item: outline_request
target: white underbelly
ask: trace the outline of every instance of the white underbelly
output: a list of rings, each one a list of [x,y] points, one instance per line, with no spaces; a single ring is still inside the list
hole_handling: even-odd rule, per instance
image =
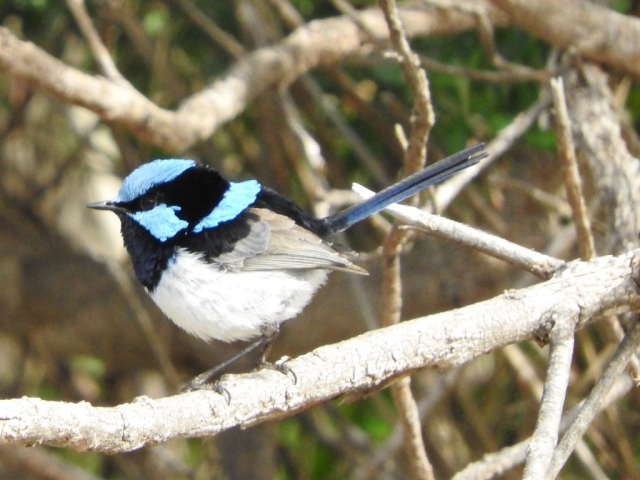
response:
[[[326,280],[328,270],[251,271],[247,272],[224,271],[217,266],[201,262],[198,255],[180,249],[175,259],[163,273],[160,281],[150,296],[163,312],[177,325],[191,334],[206,340],[215,339],[227,342],[250,339],[260,335],[262,325],[278,324],[297,315],[309,302],[315,292]]]

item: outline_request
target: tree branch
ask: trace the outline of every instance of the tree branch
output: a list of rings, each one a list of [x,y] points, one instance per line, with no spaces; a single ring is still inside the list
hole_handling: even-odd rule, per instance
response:
[[[122,76],[105,46],[93,24],[85,7],[84,0],[66,0],[67,5],[72,13],[93,54],[96,61],[99,65],[103,75],[113,82],[121,85],[125,88],[133,88],[129,82]]]
[[[573,136],[579,159],[587,165],[594,187],[596,198],[604,210],[601,217],[605,224],[604,229],[607,233],[604,244],[598,246],[598,250],[604,252],[621,252],[637,244],[637,235],[640,230],[640,215],[637,210],[640,200],[640,163],[629,151],[626,143],[621,134],[619,118],[612,107],[613,96],[608,84],[608,76],[595,65],[585,64],[581,73],[571,73],[565,80],[568,112],[572,122]]]
[[[413,94],[413,103],[408,142],[404,152],[404,167],[407,174],[415,173],[423,167],[425,162],[427,143],[431,129],[436,120],[430,98],[429,85],[426,73],[420,66],[419,58],[411,49],[394,0],[380,0],[379,4],[382,10],[389,29],[390,41],[402,69],[403,75]],[[405,377],[391,386],[393,397],[403,426],[404,448],[412,478],[430,480],[435,479],[432,465],[426,453],[418,409],[410,387],[411,382],[410,377]],[[383,262],[382,297],[382,326],[392,325],[400,322],[402,309],[402,283],[400,269],[400,255],[402,246],[406,238],[406,233],[394,227],[384,241],[382,258]],[[417,197],[409,201],[417,202]]]
[[[590,394],[573,422],[566,432],[553,455],[551,464],[546,477],[550,479],[556,478],[559,472],[597,414],[616,380],[623,372],[630,360],[636,353],[640,347],[640,323],[636,320],[619,346],[607,368]]]
[[[574,345],[574,333],[576,324],[571,324],[563,318],[558,318],[557,323],[552,327],[549,356],[549,364],[537,423],[528,448],[527,459],[523,476],[523,480],[533,480],[542,478],[546,473],[558,440],[561,418],[568,386]]]
[[[82,106],[97,113],[104,119],[127,129],[146,142],[173,152],[181,152],[195,143],[209,138],[220,125],[232,119],[245,109],[249,103],[266,91],[277,86],[289,84],[311,69],[320,65],[333,64],[350,55],[363,54],[367,49],[369,39],[350,18],[344,16],[313,21],[297,29],[278,44],[256,50],[237,61],[226,74],[216,80],[203,90],[186,99],[175,112],[161,108],[133,89],[110,81],[102,76],[84,73],[63,63],[32,43],[20,40],[7,28],[0,28],[0,70],[9,76],[26,82],[69,103]],[[478,21],[473,15],[460,11],[448,11],[436,8],[400,10],[400,16],[408,36],[453,34],[473,28]],[[360,20],[381,39],[388,38],[388,30],[381,13],[377,8],[359,12]],[[489,8],[490,18],[500,24],[505,17],[496,8]]]
[[[562,77],[551,79],[551,92],[555,113],[558,144],[568,202],[571,206],[573,219],[576,226],[578,241],[582,259],[588,260],[596,256],[595,246],[583,194],[581,179],[576,157],[575,148],[572,136],[570,119],[568,114],[564,90],[564,85]]]
[[[452,311],[404,322],[384,329],[370,332],[340,343],[321,347],[310,353],[291,360],[287,365],[296,374],[297,383],[289,376],[270,370],[247,374],[222,377],[221,385],[230,395],[229,404],[224,396],[210,391],[200,391],[154,400],[144,397],[116,407],[95,407],[86,402],[75,404],[27,398],[0,401],[0,443],[43,444],[86,450],[113,452],[127,451],[162,442],[175,437],[199,437],[213,435],[236,426],[246,426],[291,415],[310,406],[347,394],[354,394],[379,388],[394,379],[425,367],[450,368],[464,363],[478,356],[511,343],[530,339],[549,326],[549,318],[569,318],[579,325],[597,316],[625,312],[640,308],[637,264],[631,262],[640,251],[634,251],[615,257],[600,257],[589,262],[573,261],[554,278],[544,283],[516,291],[510,291],[493,299]]]
[[[640,20],[636,18],[616,12],[607,7],[582,0],[568,0],[561,2],[546,0],[531,2],[524,0],[492,0],[494,4],[508,14],[510,21],[559,48],[568,49],[581,56],[610,65],[636,76],[640,75],[640,51],[637,40],[640,36]]]
[[[547,91],[543,90],[538,100],[530,107],[526,110],[518,114],[511,123],[507,127],[503,128],[487,147],[487,151],[490,151],[490,156],[484,159],[477,165],[466,169],[450,179],[438,187],[438,193],[435,203],[437,211],[443,211],[455,199],[462,189],[476,177],[493,162],[509,149],[521,136],[529,130],[538,118],[541,113],[546,110],[550,102],[550,96]]]
[[[563,261],[521,246],[504,239],[443,217],[426,212],[417,208],[403,205],[394,204],[384,209],[397,219],[412,227],[475,249],[523,269],[535,275],[546,279],[551,278],[554,273],[565,265]],[[355,183],[352,188],[363,198],[370,198],[375,193]]]
[[[467,480],[492,478],[502,474],[524,463],[530,439],[526,439],[514,445],[504,448],[498,452],[487,454],[480,460],[468,465],[454,476],[453,480]],[[628,376],[620,375],[608,392],[603,403],[600,404],[600,412],[629,393],[635,387]],[[561,430],[566,430],[569,422],[575,419],[577,412],[582,408],[583,403],[577,405],[563,416]],[[594,479],[600,480],[608,478],[601,474],[600,466],[596,466],[590,473]]]

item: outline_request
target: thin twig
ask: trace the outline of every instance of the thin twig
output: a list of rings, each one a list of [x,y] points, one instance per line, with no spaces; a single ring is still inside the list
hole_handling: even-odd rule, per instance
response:
[[[528,480],[541,479],[546,473],[558,440],[560,425],[564,403],[569,382],[569,376],[574,344],[574,329],[572,323],[574,319],[564,318],[555,320],[551,318],[550,321],[558,322],[552,326],[549,355],[549,364],[537,424],[529,445],[523,479]]]
[[[380,0],[379,4],[383,12],[388,25],[391,44],[398,55],[404,78],[413,93],[414,99],[413,111],[410,121],[409,142],[405,155],[405,168],[409,174],[416,172],[423,166],[426,153],[426,145],[430,131],[435,121],[435,116],[430,97],[428,80],[425,71],[420,68],[420,62],[416,55],[411,49],[400,20],[398,10],[394,0]]]
[[[571,214],[570,206],[564,199],[557,195],[546,191],[526,181],[499,174],[490,176],[490,181],[493,186],[506,189],[511,189],[527,196],[540,205],[544,209],[555,213],[559,217],[569,217]]]
[[[188,16],[190,20],[202,30],[212,40],[219,46],[224,49],[227,53],[236,58],[241,57],[245,52],[245,48],[231,35],[222,29],[212,20],[193,2],[189,0],[170,0],[175,4]]]
[[[502,352],[512,366],[515,373],[520,382],[524,384],[529,391],[530,395],[538,401],[542,398],[543,384],[528,358],[517,345],[509,345],[502,350]],[[606,480],[607,477],[596,462],[594,462],[594,456],[588,444],[582,439],[576,449],[576,454],[584,466],[586,471],[591,475],[594,480]],[[568,415],[564,415],[562,423],[563,427],[566,428]],[[523,462],[526,454],[522,454]]]
[[[574,144],[571,131],[571,121],[568,114],[562,77],[551,79],[551,92],[555,113],[557,138],[568,202],[571,207],[573,219],[577,230],[580,253],[583,260],[589,260],[595,257],[596,253],[594,241],[583,195],[580,174],[577,162]]]
[[[414,99],[413,109],[409,124],[409,137],[404,156],[404,165],[407,175],[416,172],[423,167],[426,156],[426,146],[430,131],[435,121],[435,117],[430,99],[429,86],[425,70],[421,69],[417,56],[412,52],[401,22],[395,0],[379,0],[388,27],[391,45],[398,56],[404,79],[412,91]],[[418,409],[410,387],[410,379],[406,378],[393,384],[391,389],[404,429],[404,447],[413,478],[430,480],[435,478],[432,466],[426,453]],[[383,306],[382,325],[390,325],[398,323],[401,319],[402,297],[402,286],[400,272],[400,252],[407,233],[394,228],[385,240],[383,247]],[[416,202],[417,198],[410,200]]]
[[[553,274],[565,265],[564,261],[537,252],[508,241],[504,239],[481,231],[474,228],[437,215],[432,214],[413,207],[402,205],[391,205],[385,209],[397,219],[413,227],[478,250],[516,266],[545,279],[551,278]],[[365,199],[373,196],[373,192],[358,184],[353,184],[353,190]]]
[[[501,84],[529,82],[546,83],[554,75],[559,73],[559,70],[549,71],[543,70],[539,71],[535,70],[528,71],[500,70],[486,70],[457,65],[448,64],[428,57],[424,55],[420,55],[421,65],[431,71],[457,77],[463,77],[486,82]]]
[[[178,102],[190,93],[189,88],[171,61],[169,49],[176,48],[168,45],[170,34],[166,33],[166,29],[158,38],[152,38],[144,27],[131,2],[107,1],[100,4],[105,7],[104,11],[109,21],[121,28],[122,32],[127,38],[131,49],[135,51],[140,61],[148,66],[152,78],[162,84],[164,88],[162,95],[163,103],[169,103]],[[156,96],[155,101],[161,99]]]
[[[462,189],[485,169],[489,165],[498,158],[505,152],[525,133],[529,130],[542,112],[546,109],[550,101],[550,95],[545,89],[541,94],[539,99],[530,107],[516,116],[510,125],[502,129],[488,145],[486,150],[490,152],[490,156],[484,159],[477,165],[466,169],[455,176],[448,180],[438,187],[437,202],[436,201],[437,211],[442,211],[446,209],[451,202],[455,199]]]
[[[360,466],[352,475],[353,480],[363,480],[373,478],[380,470],[402,446],[403,442],[403,426],[399,424],[394,427],[393,433],[389,436],[384,444],[380,446],[362,461]],[[460,373],[463,369],[455,369],[440,376],[435,384],[430,384],[427,393],[417,400],[418,411],[421,422],[440,401],[444,395],[448,393],[459,377]]]
[[[68,6],[76,21],[104,75],[111,80],[125,87],[133,88],[129,82],[121,75],[106,47],[103,43],[88,14],[85,7],[84,0],[66,0]]]
[[[410,378],[406,377],[392,385],[391,390],[403,426],[404,450],[407,456],[412,477],[419,479],[435,479],[433,469],[427,456],[421,430],[421,424],[415,400],[412,395],[410,385]],[[396,324],[400,321],[402,305],[402,288],[400,270],[400,259],[399,254],[406,236],[404,232],[394,227],[383,244],[382,312],[382,324],[386,326]]]
[[[596,415],[601,409],[601,405],[611,389],[614,382],[622,373],[631,359],[640,348],[640,322],[635,321],[618,348],[607,368],[585,401],[574,421],[563,436],[554,453],[546,478],[555,478],[563,467],[578,441],[584,434]]]
[[[487,454],[480,460],[468,465],[454,476],[452,480],[469,480],[490,479],[502,474],[507,471],[520,465],[525,461],[526,454],[530,439],[527,439],[512,446],[506,447],[498,452]],[[605,400],[600,406],[600,412],[621,398],[627,395],[634,386],[628,376],[620,375],[616,380],[612,388],[608,393]],[[581,403],[563,415],[561,429],[561,431],[565,431],[568,425],[576,416],[583,404]],[[606,475],[604,475],[599,472],[588,472],[594,479],[601,480],[606,479]]]
[[[300,83],[307,92],[309,96],[318,106],[321,112],[325,115],[327,119],[340,133],[344,140],[348,141],[356,157],[372,176],[377,183],[381,185],[388,185],[390,181],[389,175],[386,173],[378,156],[366,143],[354,128],[349,123],[330,100],[316,81],[310,77],[300,79]]]
[[[529,79],[536,79],[540,81],[548,77],[548,72],[540,71],[518,64],[507,61],[500,53],[495,42],[494,27],[488,14],[486,8],[477,8],[473,10],[477,17],[480,43],[490,61],[498,68]]]
[[[409,466],[412,473],[411,478],[422,479],[435,479],[433,468],[426,453],[422,432],[421,419],[416,402],[411,390],[411,377],[404,377],[392,385],[391,389],[395,405],[401,413],[400,416],[402,421],[403,431],[403,449],[410,461]]]

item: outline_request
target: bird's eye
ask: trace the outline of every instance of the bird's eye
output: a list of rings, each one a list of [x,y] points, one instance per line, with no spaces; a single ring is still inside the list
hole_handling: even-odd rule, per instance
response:
[[[163,197],[158,191],[156,193],[142,197],[139,203],[141,210],[146,211],[151,210],[157,206],[157,205],[163,201]]]
[[[140,206],[142,210],[147,211],[152,209],[156,206],[156,202],[154,197],[143,197],[140,202]]]

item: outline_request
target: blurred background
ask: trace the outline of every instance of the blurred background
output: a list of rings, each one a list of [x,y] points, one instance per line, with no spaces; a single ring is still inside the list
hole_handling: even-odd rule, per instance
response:
[[[163,317],[133,279],[115,215],[86,210],[87,202],[113,198],[124,175],[150,159],[180,156],[208,163],[234,180],[252,178],[287,195],[308,210],[322,216],[358,200],[349,189],[353,180],[378,191],[402,176],[403,150],[395,126],[407,129],[413,100],[397,62],[377,43],[289,80],[286,87],[267,90],[209,137],[181,152],[164,151],[92,112],[53,97],[9,75],[0,76],[0,398],[27,396],[111,406],[145,395],[156,398],[175,394],[187,380],[236,352],[241,345],[208,344],[188,336]],[[500,158],[464,190],[444,214],[527,247],[564,259],[576,259],[575,234],[565,197],[545,90],[560,55],[552,46],[518,28],[503,26],[494,30],[493,47],[502,57],[498,63],[485,38],[473,29],[412,36],[412,46],[425,62],[436,119],[428,145],[429,163],[479,141],[490,141],[515,128]],[[363,399],[344,399],[315,407],[292,418],[206,439],[175,440],[153,448],[113,456],[45,448],[0,447],[1,478],[306,479],[343,478],[366,479],[406,478],[398,419],[390,394],[382,390]],[[243,0],[216,2],[200,0],[97,0],[86,3],[88,14],[123,77],[157,105],[172,109],[222,75],[251,51],[276,44],[309,21],[349,15],[348,3],[313,0]],[[412,384],[423,420],[425,444],[439,478],[447,478],[481,456],[528,438],[534,428],[547,349],[528,342],[489,354],[452,372],[427,370],[414,375]],[[372,274],[366,278],[336,273],[299,318],[286,323],[270,357],[295,356],[380,326],[380,245],[392,222],[378,217],[355,227],[340,241],[361,254],[358,262]],[[438,238],[417,235],[402,254],[403,320],[471,304],[538,281],[535,277],[481,254]],[[100,70],[66,2],[43,0],[6,0],[0,3],[2,25],[70,66],[94,75]],[[640,454],[640,397],[633,391],[599,417],[587,437],[597,468],[576,460],[570,461],[564,478],[636,478]],[[616,345],[597,323],[579,333],[568,405],[573,405],[588,392]],[[610,72],[609,80],[622,127],[633,153],[640,102],[638,86],[622,72]],[[599,241],[607,236],[592,180],[586,180]],[[633,16],[636,2],[615,2],[614,8]],[[375,2],[356,0],[349,5],[357,10],[375,8]],[[426,1],[399,5],[417,11],[432,8]],[[248,371],[255,360],[250,358],[235,370]],[[516,469],[503,478],[519,478],[522,472]]]

